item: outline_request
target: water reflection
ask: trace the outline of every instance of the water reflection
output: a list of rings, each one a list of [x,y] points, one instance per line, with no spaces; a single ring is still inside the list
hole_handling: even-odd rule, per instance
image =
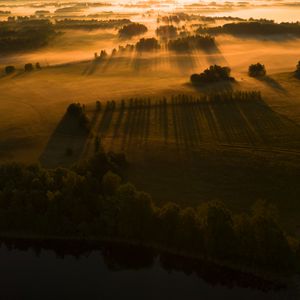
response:
[[[167,254],[159,254],[153,250],[135,246],[126,246],[118,244],[90,244],[71,241],[67,242],[56,241],[48,242],[42,241],[30,242],[10,241],[1,245],[0,252],[1,299],[36,299],[40,297],[44,299],[54,299],[67,297],[67,299],[81,299],[85,297],[97,296],[101,299],[118,299],[122,298],[131,299],[203,299],[298,299],[295,291],[283,287],[247,274],[233,271],[211,264],[201,263]]]

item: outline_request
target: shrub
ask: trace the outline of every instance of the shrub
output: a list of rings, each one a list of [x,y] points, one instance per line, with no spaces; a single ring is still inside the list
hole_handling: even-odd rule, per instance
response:
[[[192,84],[196,85],[200,85],[218,82],[225,81],[234,81],[234,78],[229,75],[231,71],[229,67],[222,67],[217,65],[213,65],[199,74],[195,74],[191,75],[191,80]]]
[[[261,77],[266,75],[266,70],[264,65],[259,63],[255,64],[253,64],[249,66],[248,72],[249,76],[254,77]]]
[[[25,72],[29,72],[33,71],[34,67],[33,69],[33,64],[32,63],[29,63],[25,64],[24,68]]]
[[[6,74],[10,74],[15,72],[15,67],[13,66],[6,66],[5,68],[5,72]]]

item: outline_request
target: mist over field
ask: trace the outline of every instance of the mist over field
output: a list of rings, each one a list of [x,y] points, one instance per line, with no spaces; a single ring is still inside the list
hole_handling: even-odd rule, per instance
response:
[[[0,274],[6,288],[1,292],[6,299],[35,299],[40,291],[53,299],[53,292],[64,295],[61,282],[65,283],[69,295],[74,299],[95,295],[110,299],[128,298],[155,299],[197,299],[202,296],[211,299],[299,299],[300,241],[300,51],[300,3],[292,0],[209,1],[183,0],[111,0],[0,0],[0,257],[6,264]],[[21,268],[27,268],[32,276],[23,277]]]

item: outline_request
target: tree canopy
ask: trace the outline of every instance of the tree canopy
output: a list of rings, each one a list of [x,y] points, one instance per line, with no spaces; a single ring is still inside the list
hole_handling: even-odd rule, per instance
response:
[[[195,74],[191,75],[191,81],[193,85],[199,86],[211,83],[221,82],[224,81],[230,81],[230,82],[234,81],[234,78],[230,76],[231,71],[229,67],[222,67],[217,65],[213,65],[199,74]]]
[[[264,65],[260,63],[256,63],[258,64],[253,64],[249,66],[248,72],[249,76],[254,77],[261,77],[266,75],[266,69]]]
[[[0,165],[0,233],[12,233],[16,235],[23,233],[32,235],[99,239],[108,237],[126,239],[142,243],[153,244],[183,252],[193,256],[231,262],[245,266],[260,268],[281,272],[287,270],[294,270],[296,265],[296,251],[293,247],[273,216],[271,208],[264,202],[257,204],[250,214],[234,215],[222,202],[214,201],[202,204],[197,207],[181,207],[174,203],[157,206],[148,194],[138,190],[131,184],[125,181],[121,174],[123,167],[119,165],[112,153],[99,152],[90,160],[76,165],[69,169],[64,168],[46,169],[38,165],[25,165],[14,163]],[[79,110],[73,105],[70,110]]]
[[[123,38],[130,38],[134,36],[143,34],[147,32],[148,30],[148,29],[145,25],[138,23],[132,23],[122,27],[119,31],[119,36]]]

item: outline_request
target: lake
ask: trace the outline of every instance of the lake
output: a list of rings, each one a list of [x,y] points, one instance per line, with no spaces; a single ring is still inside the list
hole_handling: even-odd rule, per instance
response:
[[[187,268],[184,272],[172,267],[172,259],[155,255],[148,251],[139,249],[109,246],[93,251],[85,251],[85,254],[80,256],[66,255],[61,251],[45,250],[39,248],[31,249],[28,245],[16,248],[2,245],[0,249],[0,275],[1,299],[122,299],[233,299],[254,300],[299,299],[295,289],[279,289],[264,291],[259,288],[240,287],[240,278],[233,278],[231,271],[221,271],[220,267],[208,270],[206,265],[197,272],[193,272]],[[244,281],[243,285],[247,285],[244,275]],[[255,280],[251,279],[250,287]],[[76,250],[76,244],[72,250]]]

